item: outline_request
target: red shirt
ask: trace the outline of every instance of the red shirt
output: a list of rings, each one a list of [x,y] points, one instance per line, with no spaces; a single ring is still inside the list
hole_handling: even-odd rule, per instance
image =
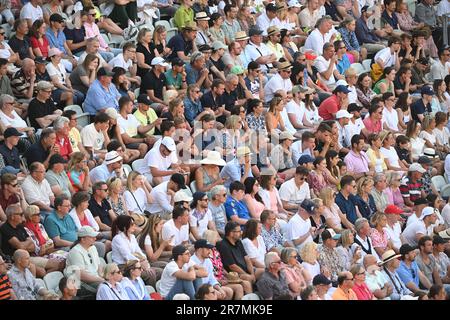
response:
[[[40,49],[41,53],[44,58],[47,58],[48,56],[49,47],[49,43],[45,35],[42,38],[42,44],[37,38],[33,37],[30,37],[30,40],[31,46],[34,50],[36,48]]]
[[[352,289],[355,293],[359,301],[360,300],[371,300],[373,299],[373,295],[366,283],[362,283],[361,285],[354,283],[354,285],[352,288]]]
[[[370,117],[370,116],[363,120],[364,125],[369,132],[370,133],[380,133],[382,130],[382,125],[381,121],[374,122]]]
[[[336,113],[340,110],[339,98],[335,95],[333,93],[333,95],[324,100],[320,105],[318,110],[319,116],[323,118],[323,120],[333,120],[336,118],[332,115]]]
[[[85,215],[83,220],[79,219],[80,221],[81,226],[90,226],[87,216]]]
[[[70,141],[68,137],[63,137],[57,136],[56,142],[57,143],[60,149],[60,154],[64,159],[69,160],[70,156],[71,153],[73,152],[72,147]]]

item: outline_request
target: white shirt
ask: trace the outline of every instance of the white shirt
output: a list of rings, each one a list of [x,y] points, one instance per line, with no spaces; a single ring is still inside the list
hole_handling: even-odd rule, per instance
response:
[[[388,223],[384,229],[388,236],[388,239],[391,240],[395,248],[399,249],[401,246],[402,245],[400,236],[401,234],[401,227],[399,222],[396,222],[392,228]]]
[[[29,2],[23,6],[20,12],[20,19],[30,19],[33,24],[37,19],[43,20],[43,12],[41,7],[39,4],[36,8],[30,3],[32,2]]]
[[[94,230],[98,232],[99,230],[99,226],[89,209],[86,209],[84,212],[89,224]],[[69,213],[69,214],[72,218],[73,219],[78,231],[82,226],[80,220],[76,212],[75,208],[73,208]]]
[[[399,131],[398,126],[398,114],[396,110],[394,109],[393,109],[390,111],[387,107],[383,108],[382,122],[386,124],[390,130],[395,131]]]
[[[112,240],[112,261],[120,265],[125,263],[130,260],[139,260],[133,253],[137,253],[145,258],[145,256],[138,244],[134,235],[132,234],[129,240],[123,232],[119,232]]]
[[[212,212],[207,207],[206,212],[201,220],[199,220],[193,215],[194,211],[193,209],[190,213],[189,220],[189,225],[192,227],[196,227],[198,232],[198,236],[202,237],[204,233],[208,228],[208,222],[213,221]]]
[[[109,66],[110,64],[111,68],[118,67],[120,67],[128,71],[130,67],[131,67],[133,63],[131,59],[130,59],[127,61],[124,60],[124,58],[123,53],[121,53],[119,54],[109,61]]]
[[[161,276],[160,289],[160,294],[164,297],[166,297],[169,293],[172,288],[175,284],[177,279],[174,274],[180,270],[187,271],[192,264],[191,262],[184,264],[181,269],[180,269],[175,261],[170,261],[166,266],[163,271]]]
[[[151,192],[150,193],[153,199],[153,203],[149,204],[148,206],[148,210],[150,213],[167,212],[172,212],[173,208],[171,204],[171,196],[167,194],[168,186],[169,181],[165,181],[153,188]]]
[[[173,218],[165,223],[164,224],[162,230],[162,239],[164,240],[168,240],[173,236],[174,236],[173,240],[170,243],[171,246],[174,246],[182,244],[182,242],[190,240],[189,239],[189,224],[184,225],[179,229],[176,227]]]
[[[124,196],[127,208],[130,211],[143,214],[145,209],[146,210],[148,205],[147,201],[147,197],[144,190],[141,187],[134,191],[133,190],[133,194],[128,190],[124,192]]]
[[[433,134],[435,135],[436,139],[436,140],[440,145],[449,146],[450,138],[450,133],[448,128],[447,127],[443,127],[443,130],[439,130],[438,128],[433,129]],[[0,113],[0,117],[1,119],[1,115]]]
[[[445,224],[446,228],[449,228],[450,226],[450,204],[447,203],[444,207],[441,214]]]
[[[390,147],[390,149],[387,149],[383,147],[381,147],[380,150],[384,157],[387,158],[391,166],[395,167],[400,168],[399,159],[398,155],[393,147]]]
[[[98,132],[95,128],[94,123],[91,123],[82,129],[80,134],[82,139],[83,145],[85,147],[91,147],[95,150],[101,150],[103,146],[104,140],[104,136],[102,132],[100,131]]]
[[[266,12],[264,12],[257,18],[256,23],[259,29],[263,31],[263,35],[266,36],[267,36],[267,29],[271,26],[276,26],[276,23],[278,19],[274,18],[275,19],[270,20],[267,15]]]
[[[407,226],[403,232],[402,235],[405,241],[412,246],[417,246],[418,242],[416,239],[416,235],[418,234],[427,235],[427,229],[423,221],[424,220],[418,220],[408,225]]]
[[[295,182],[295,178],[292,178],[281,185],[279,192],[281,200],[286,201],[293,204],[300,204],[305,199],[311,199],[309,184],[305,180],[299,188]]]
[[[51,189],[50,185],[47,180],[44,179],[41,183],[38,182],[30,175],[25,178],[23,182],[22,187],[24,193],[25,199],[28,204],[33,204],[37,202],[41,202],[48,206],[50,205],[50,197],[55,197]]]
[[[214,286],[220,283],[217,280],[214,275],[214,267],[213,267],[211,259],[202,259],[202,260],[201,260],[196,254],[192,255],[190,259],[190,263],[199,266],[203,267],[207,272],[209,276],[201,278],[202,284],[208,283],[209,284],[213,286]]]
[[[349,122],[344,128],[344,135],[345,145],[350,146],[351,144],[351,138],[356,134],[360,134],[362,128],[366,128],[361,118],[357,118],[354,123],[351,118]]]
[[[78,266],[82,270],[89,273],[90,275],[99,276],[98,272],[100,261],[98,256],[98,252],[94,244],[87,250],[80,245],[82,244],[78,244],[73,247],[69,252],[67,256],[66,263],[66,271],[71,266]]]
[[[308,236],[305,241],[299,245],[295,246],[299,251],[305,244],[313,241],[311,234],[309,234],[310,228],[311,230],[311,224],[310,219],[304,220],[303,219],[299,214],[295,214],[289,221],[287,225],[287,238],[290,242],[291,241],[298,239],[308,233],[309,235]]]
[[[8,60],[10,58],[11,54],[11,49],[7,42],[5,41],[3,41],[1,42],[4,47],[3,49],[0,49],[0,58],[6,59]]]
[[[366,240],[364,240],[358,235],[354,236],[360,241],[364,248],[368,250],[369,249],[369,245],[370,243],[371,253],[371,254],[377,258],[377,261],[380,261],[380,259],[374,248],[373,244],[369,236],[366,237]],[[355,242],[355,243],[352,244],[351,249],[353,253],[354,255],[358,247],[362,247],[360,245]],[[362,263],[364,258],[367,253],[361,248],[360,253],[361,251],[361,256],[360,260],[357,261],[357,263]]]
[[[24,128],[28,126],[24,120],[17,114],[15,110],[12,111],[13,118],[12,118],[8,116],[0,110],[0,121],[6,126],[4,127]],[[26,137],[26,133],[22,133],[22,137]]]
[[[67,74],[64,66],[61,62],[56,66],[52,64],[54,63],[49,63],[46,65],[46,69],[50,77],[52,77],[56,76],[59,82],[59,83],[64,84],[66,83],[66,76]]]
[[[351,91],[348,94],[349,105],[351,103],[356,103],[360,102],[358,100],[356,88],[357,87],[353,86],[348,85],[348,89]]]
[[[154,147],[149,151],[148,151],[143,160],[143,165],[136,170],[142,174],[147,174],[151,175],[150,166],[162,171],[167,171],[170,166],[174,163],[172,156],[165,157],[160,153],[159,147]],[[164,176],[162,180],[169,180],[171,176]],[[175,153],[172,151],[171,155]]]
[[[306,110],[305,105],[303,101],[300,101],[300,105],[293,99],[287,103],[285,108],[288,114],[293,114],[295,115],[295,119],[297,123],[303,125],[303,118]]]
[[[289,118],[286,108],[282,108],[284,109],[280,112],[281,117],[283,120],[285,127],[285,129],[293,135],[297,132],[297,130],[292,124]]]
[[[266,84],[264,87],[265,99],[266,103],[267,102],[271,101],[274,96],[275,93],[279,90],[283,90],[287,92],[292,90],[292,82],[289,78],[287,79],[283,79],[279,73],[278,73],[271,77],[271,78]]]
[[[299,158],[301,157],[302,153],[302,141],[300,140],[298,140],[291,145],[290,149],[292,153],[293,164],[297,166]]]
[[[447,175],[447,180],[450,181],[450,154],[448,154],[445,159],[444,167],[445,173],[446,177]]]
[[[272,54],[272,53],[268,47],[263,43],[261,43],[258,47],[255,43],[249,42],[245,48],[245,53],[248,58],[252,61],[256,61],[258,59],[262,56],[267,56]],[[262,71],[266,72],[268,71],[267,66],[270,67],[274,66],[270,63],[268,64],[260,64],[260,67]]]
[[[305,43],[304,47],[305,49],[309,49],[314,51],[318,54],[322,55],[323,51],[323,47],[326,42],[329,42],[333,33],[332,30],[324,35],[317,29],[314,29],[309,35],[306,40]]]
[[[263,265],[264,265],[264,258],[267,251],[266,252],[266,247],[263,239],[261,235],[260,234],[257,238],[258,247],[256,247],[252,241],[248,238],[242,239],[242,243],[247,254],[249,258],[254,259]]]
[[[116,288],[112,288],[110,284],[106,282],[99,284],[98,290],[96,296],[96,300],[130,300],[125,290],[120,283],[116,283]]]
[[[334,71],[337,70],[335,65],[334,65],[332,73],[328,80],[323,77],[320,73],[321,73],[325,72],[328,68],[331,62],[331,59],[327,61],[323,56],[318,56],[314,63],[314,65],[318,71],[318,75],[317,75],[321,82],[328,86],[333,86],[336,84],[336,80],[334,76]]]
[[[450,1],[446,0],[443,0],[439,2],[439,3],[436,7],[436,15],[439,17],[446,15],[450,13]]]
[[[394,54],[392,54],[390,50],[391,50],[390,47],[387,47],[377,52],[374,58],[375,63],[378,59],[381,59],[382,60],[384,64],[384,68],[395,65],[395,58]]]
[[[119,125],[120,129],[120,134],[124,134],[124,133],[128,134],[129,137],[134,137],[138,135],[138,131],[137,128],[142,125],[141,124],[132,113],[127,115],[127,119],[123,118],[121,114],[119,114],[117,120],[117,124]]]

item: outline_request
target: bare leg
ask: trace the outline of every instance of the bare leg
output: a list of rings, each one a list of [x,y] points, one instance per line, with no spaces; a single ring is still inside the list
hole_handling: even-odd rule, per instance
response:
[[[112,34],[121,35],[123,35],[123,30],[115,23],[109,18],[104,18],[104,20],[100,22],[97,23],[98,27],[101,29],[103,29],[108,32]]]
[[[65,101],[66,106],[74,104],[73,103],[73,94],[70,92],[67,91],[61,94],[61,101]]]
[[[64,268],[64,264],[61,264],[61,261],[54,259],[49,259],[45,267],[46,272],[50,273],[51,272],[58,271],[62,271]]]
[[[145,143],[141,143],[141,145],[140,143],[138,149],[140,153],[140,158],[143,158],[147,152],[148,151],[148,147]]]
[[[244,294],[244,290],[242,285],[240,284],[228,284],[224,287],[222,287],[223,289],[226,287],[230,288],[233,290],[234,294],[234,300],[241,300]]]

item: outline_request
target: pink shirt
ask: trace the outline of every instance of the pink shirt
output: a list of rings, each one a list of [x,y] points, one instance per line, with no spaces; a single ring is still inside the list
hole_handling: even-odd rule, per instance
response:
[[[388,199],[388,203],[393,204],[401,208],[405,207],[404,200],[401,194],[400,189],[398,189],[395,191],[394,191],[389,187],[382,191],[387,195]]]
[[[278,214],[278,203],[276,195],[276,193],[273,188],[271,191],[268,191],[270,202],[270,210],[271,210],[276,214]]]
[[[369,116],[368,118],[364,119],[363,122],[366,128],[369,132],[370,133],[380,133],[382,130],[382,125],[381,121],[374,122]]]
[[[100,33],[98,26],[94,23],[91,25],[87,24],[89,23],[84,23],[85,30],[86,36],[84,37],[88,38],[97,37],[97,38],[99,41],[100,46],[99,50],[101,51],[105,51],[108,47],[108,45],[103,38]]]
[[[344,161],[345,163],[349,172],[358,173],[364,173],[369,171],[369,160],[365,152],[361,151],[359,155],[357,154],[352,150],[345,156]]]
[[[372,231],[370,237],[374,248],[386,248],[388,243],[388,236],[386,232],[384,230],[380,233],[377,229],[373,228],[372,227]]]
[[[355,283],[352,289],[355,293],[359,301],[360,300],[371,300],[373,299],[373,295],[369,288],[368,288],[367,284],[363,282],[359,285]]]

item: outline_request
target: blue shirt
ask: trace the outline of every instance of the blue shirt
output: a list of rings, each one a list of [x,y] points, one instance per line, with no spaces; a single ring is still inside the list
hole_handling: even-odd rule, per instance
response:
[[[54,48],[55,47],[62,51],[65,54],[67,54],[66,50],[64,46],[64,45],[66,41],[66,37],[63,31],[58,30],[56,37],[52,29],[48,28],[46,32],[46,36],[49,43],[50,48]]]
[[[186,97],[184,100],[185,112],[184,114],[186,119],[192,127],[195,117],[197,117],[202,111],[203,113],[203,108],[201,103],[200,100],[194,101],[193,102],[190,98]]]
[[[110,107],[115,107],[113,108],[118,109],[118,100],[121,96],[114,84],[110,83],[108,90],[105,90],[99,81],[100,80],[95,80],[89,88],[87,92],[85,101],[84,102],[84,111],[92,115],[94,115],[102,109],[106,109]]]
[[[413,282],[418,288],[419,286],[419,268],[416,262],[417,261],[413,261],[410,268],[406,265],[404,261],[401,261],[399,267],[396,271],[403,283],[406,285],[411,282]]]
[[[342,39],[347,48],[348,52],[354,50],[359,52],[360,50],[360,46],[357,38],[355,32],[351,32],[351,31],[344,27],[337,30],[342,34]]]
[[[230,184],[235,181],[240,181],[241,178],[244,174],[244,164],[240,164],[238,159],[234,157],[234,159],[228,162],[227,163],[222,169],[220,173],[220,177],[225,180],[224,185],[227,188],[229,188]],[[250,170],[248,175],[249,177],[253,177],[251,170]]]
[[[348,200],[344,198],[344,197],[340,191],[336,197],[335,202],[343,213],[344,213],[349,221],[354,224],[357,218],[356,209],[356,205],[355,196],[353,195],[349,195]]]
[[[367,43],[375,43],[379,41],[380,40],[368,27],[365,21],[361,18],[357,19],[356,24],[355,33],[360,44]]]
[[[185,66],[186,76],[186,80],[188,85],[193,84],[195,84],[199,78],[200,72],[193,68],[192,69],[192,65],[189,63],[188,62]]]
[[[77,228],[72,218],[69,214],[65,215],[62,219],[54,212],[45,219],[44,224],[45,229],[52,240],[55,237],[60,237],[60,239],[72,242],[76,241],[78,239],[77,232]]]
[[[229,220],[230,220],[232,216],[236,215],[240,218],[243,219],[247,219],[247,220],[251,218],[248,209],[245,204],[241,201],[238,201],[231,197],[232,196],[227,196],[226,202],[224,203],[226,215],[228,219]]]
[[[350,66],[351,65],[348,57],[345,53],[340,61],[338,59],[337,68],[340,74],[344,74],[344,73]]]

